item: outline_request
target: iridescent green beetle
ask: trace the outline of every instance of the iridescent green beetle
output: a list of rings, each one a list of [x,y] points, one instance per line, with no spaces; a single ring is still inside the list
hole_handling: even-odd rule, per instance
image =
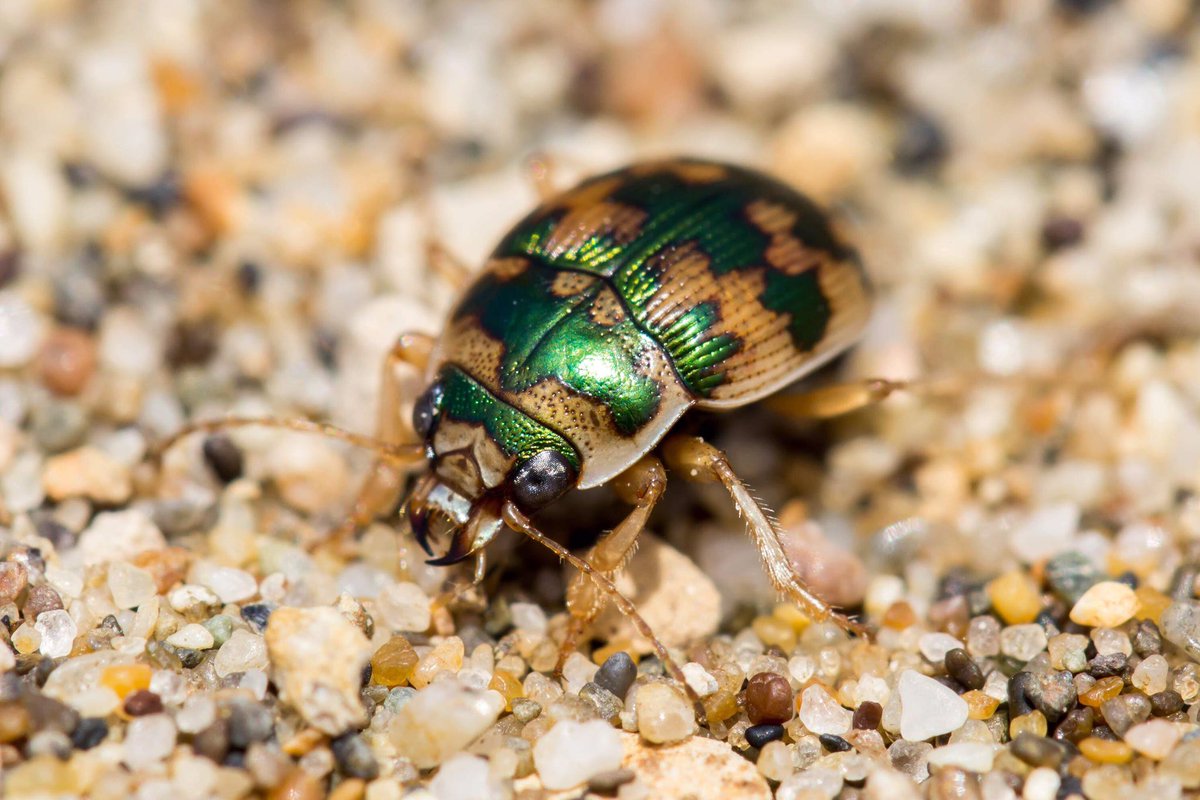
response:
[[[478,575],[482,575],[482,550],[506,524],[544,542],[528,515],[570,491],[611,483],[633,510],[579,562],[595,579],[579,575],[567,594],[573,622],[567,648],[601,607],[600,589],[614,590],[608,578],[624,564],[667,482],[662,460],[691,480],[721,481],[747,521],[775,587],[813,616],[851,624],[803,586],[785,555],[776,526],[717,450],[697,438],[672,436],[673,425],[691,408],[722,410],[743,406],[778,391],[837,355],[857,339],[872,307],[869,285],[853,251],[840,242],[815,204],[779,182],[747,169],[697,159],[643,163],[593,178],[544,202],[508,232],[457,304],[439,338],[406,335],[394,346],[384,371],[382,439],[402,458],[419,453],[429,466],[404,506],[413,533],[429,554],[430,519],[442,515],[453,531],[447,551],[429,563],[449,565],[476,554]],[[888,384],[871,382],[790,399],[792,410],[820,415],[840,412],[890,391]],[[424,369],[428,388],[415,404],[411,432],[401,419],[393,366],[400,360]],[[381,463],[356,507],[356,522],[366,521],[376,509],[370,499],[391,470]]]

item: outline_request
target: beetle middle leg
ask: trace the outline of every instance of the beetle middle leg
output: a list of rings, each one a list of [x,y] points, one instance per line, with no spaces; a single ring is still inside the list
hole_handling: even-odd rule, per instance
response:
[[[633,505],[633,510],[611,531],[603,536],[585,558],[610,581],[624,567],[636,550],[637,538],[644,528],[651,513],[666,488],[666,477],[664,469],[658,458],[648,454],[616,478],[612,484],[618,496],[623,502]],[[602,588],[586,574],[579,573],[573,579],[567,591],[566,604],[571,617],[567,633],[561,646],[557,668],[561,671],[566,659],[575,648],[577,642],[603,608],[607,596]]]
[[[777,590],[789,600],[795,603],[813,620],[834,622],[845,630],[865,635],[865,627],[839,612],[811,591],[797,574],[786,554],[778,526],[747,486],[737,477],[723,452],[698,437],[676,436],[666,440],[660,451],[668,465],[689,480],[699,482],[719,482],[724,485],[755,541],[768,576]]]
[[[764,405],[774,411],[788,416],[815,419],[823,419],[842,415],[881,402],[895,392],[912,386],[907,382],[876,378],[872,378],[820,387],[796,394],[779,394],[764,399]]]

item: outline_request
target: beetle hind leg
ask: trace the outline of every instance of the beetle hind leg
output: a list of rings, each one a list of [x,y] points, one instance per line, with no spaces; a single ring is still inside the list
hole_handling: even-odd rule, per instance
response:
[[[637,539],[666,487],[666,475],[661,463],[655,456],[645,456],[613,481],[613,487],[622,501],[633,505],[633,509],[613,530],[603,536],[585,558],[610,581],[628,562],[636,550]],[[606,599],[605,590],[585,573],[577,573],[567,589],[566,604],[571,617],[568,630],[560,649],[557,670],[561,670],[567,658],[575,649],[580,638],[603,609]]]
[[[689,480],[700,482],[719,482],[724,485],[755,541],[768,576],[777,591],[796,604],[813,620],[833,622],[848,632],[864,635],[868,632],[861,624],[842,614],[810,590],[796,572],[786,554],[778,525],[742,481],[737,477],[723,452],[697,437],[676,436],[667,440],[661,449],[670,468],[680,471]]]
[[[824,419],[849,413],[879,403],[897,391],[910,388],[910,383],[878,378],[872,378],[820,387],[796,394],[778,394],[764,399],[764,405],[774,411],[787,416],[814,419]]]

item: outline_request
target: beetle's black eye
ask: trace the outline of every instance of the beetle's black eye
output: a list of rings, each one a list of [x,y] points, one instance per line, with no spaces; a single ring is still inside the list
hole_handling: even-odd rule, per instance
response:
[[[443,392],[440,384],[433,384],[416,402],[413,409],[412,425],[419,438],[425,439],[431,430],[440,406]]]
[[[522,509],[531,510],[539,508],[556,499],[573,486],[576,477],[574,469],[565,456],[554,450],[544,450],[537,453],[517,466],[510,477],[510,483],[513,496],[517,503]]]

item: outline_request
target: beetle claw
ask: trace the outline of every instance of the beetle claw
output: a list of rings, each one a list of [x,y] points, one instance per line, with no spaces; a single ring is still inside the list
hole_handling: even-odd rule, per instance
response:
[[[439,557],[428,559],[425,563],[435,566],[450,566],[458,563],[469,557],[473,552],[471,531],[466,525],[457,529],[454,534],[450,545],[445,554]]]

